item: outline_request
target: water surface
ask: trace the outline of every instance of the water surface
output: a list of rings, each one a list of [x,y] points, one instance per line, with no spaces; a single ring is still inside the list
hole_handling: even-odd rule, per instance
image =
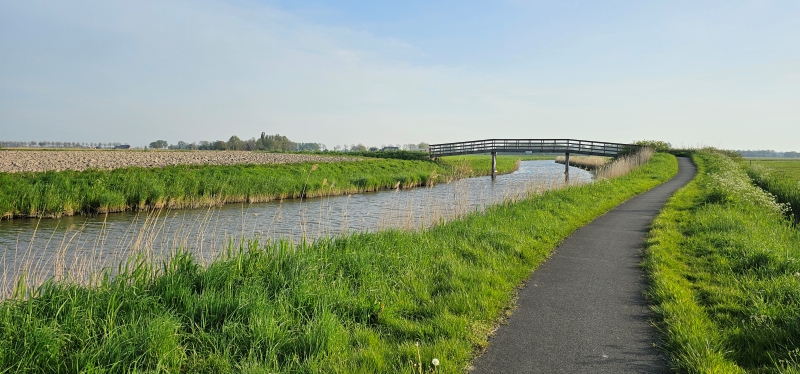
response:
[[[0,294],[7,294],[13,282],[24,270],[39,281],[52,276],[82,281],[102,267],[113,266],[138,253],[154,258],[160,258],[171,253],[178,247],[193,252],[203,262],[208,262],[226,249],[231,241],[255,239],[262,241],[282,238],[295,242],[364,231],[376,231],[389,228],[416,229],[487,207],[505,199],[516,199],[530,193],[563,186],[564,166],[550,161],[524,161],[517,172],[499,176],[493,183],[489,177],[470,178],[431,187],[305,199],[295,199],[254,204],[231,204],[216,208],[142,212],[126,212],[95,216],[75,216],[56,219],[19,219],[0,221],[0,269],[3,273]],[[591,181],[591,173],[570,167],[570,183],[585,183]]]

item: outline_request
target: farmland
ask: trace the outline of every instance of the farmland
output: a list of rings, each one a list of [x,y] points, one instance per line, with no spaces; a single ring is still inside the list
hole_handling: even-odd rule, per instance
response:
[[[748,164],[759,165],[773,169],[782,173],[789,177],[793,178],[796,180],[800,180],[800,159],[788,159],[784,158],[780,159],[773,159],[753,158],[751,159],[744,159]]]

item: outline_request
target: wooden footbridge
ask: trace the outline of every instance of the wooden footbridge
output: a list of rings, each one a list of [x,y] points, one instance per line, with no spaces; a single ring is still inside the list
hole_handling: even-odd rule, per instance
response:
[[[565,168],[565,177],[568,178],[569,172],[569,157],[571,153],[589,155],[614,157],[620,154],[634,152],[641,146],[630,144],[568,139],[488,139],[481,140],[450,143],[434,144],[429,146],[430,157],[435,158],[444,156],[457,155],[490,153],[492,157],[492,179],[496,179],[496,156],[498,152],[505,153],[564,153],[566,157]]]

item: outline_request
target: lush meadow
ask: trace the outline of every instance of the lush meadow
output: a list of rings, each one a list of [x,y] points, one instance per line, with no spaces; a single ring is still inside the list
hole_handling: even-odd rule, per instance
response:
[[[688,373],[800,373],[800,231],[785,217],[786,206],[776,201],[772,195],[753,185],[743,165],[719,153],[701,150],[693,156],[699,170],[696,179],[675,194],[654,222],[649,239],[645,266],[651,279],[649,294],[665,343],[664,347],[676,371]]]
[[[51,282],[35,289],[18,288],[17,297],[0,303],[0,367],[9,372],[110,372],[133,371],[172,372],[289,372],[362,373],[430,372],[457,373],[465,371],[474,355],[487,344],[487,337],[512,303],[516,288],[568,234],[622,202],[671,178],[678,171],[675,157],[659,153],[647,164],[625,176],[538,194],[518,202],[501,204],[422,231],[390,231],[356,235],[294,246],[284,242],[234,243],[227,255],[203,268],[189,254],[180,254],[163,266],[141,261],[131,261],[114,277],[107,276],[91,287]]]
[[[796,223],[800,218],[800,161],[776,161],[770,162],[748,163],[747,173],[756,185],[774,195],[778,201],[788,205],[790,209],[786,212],[792,216]]]
[[[404,188],[450,181],[454,179],[490,173],[490,158],[485,156],[478,158],[458,159],[436,162],[430,161],[387,159],[367,159],[351,162],[216,166],[212,165],[187,165],[152,168],[133,167],[111,170],[68,171],[29,173],[0,173],[0,217],[7,218],[19,216],[38,217],[53,217],[76,214],[87,214],[159,208],[197,208],[236,202],[263,202],[278,199],[337,195],[393,188]],[[507,173],[516,170],[519,160],[514,157],[499,157],[497,166],[500,173]]]
[[[775,170],[780,173],[800,181],[800,159],[788,159],[784,158],[780,159],[773,159],[753,158],[751,159],[745,159],[746,164],[754,166],[759,165]]]

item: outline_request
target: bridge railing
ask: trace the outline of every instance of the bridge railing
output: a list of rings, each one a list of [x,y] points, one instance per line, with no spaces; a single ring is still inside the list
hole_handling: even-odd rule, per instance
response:
[[[570,139],[488,139],[483,140],[437,144],[429,145],[430,157],[440,157],[444,156],[494,152],[510,152],[521,153],[525,152],[546,153],[570,153],[603,156],[615,156],[639,147],[629,144],[604,142]]]

